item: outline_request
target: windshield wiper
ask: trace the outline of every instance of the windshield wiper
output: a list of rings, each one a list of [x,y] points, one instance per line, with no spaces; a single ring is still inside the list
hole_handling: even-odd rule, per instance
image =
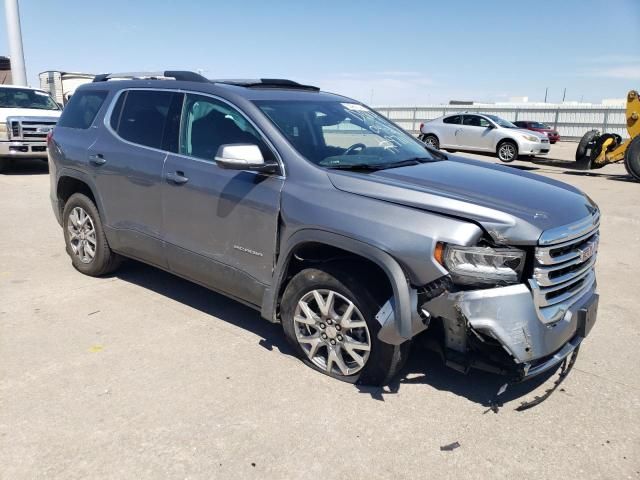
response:
[[[325,167],[329,169],[346,170],[355,170],[376,171],[384,168],[385,164],[377,164],[379,165],[372,164],[360,163],[358,164],[340,164],[328,166]]]

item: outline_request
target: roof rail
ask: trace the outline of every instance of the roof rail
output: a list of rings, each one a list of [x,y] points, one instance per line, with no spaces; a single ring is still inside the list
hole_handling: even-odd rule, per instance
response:
[[[115,73],[99,74],[94,77],[93,82],[100,82],[115,79],[165,79],[172,78],[179,81],[188,81],[204,83],[208,83],[210,81],[203,76],[194,72],[188,71],[166,71],[162,72],[133,72]]]
[[[264,79],[234,79],[212,80],[212,82],[245,87],[248,88],[273,88],[292,89],[314,91],[320,91],[319,87],[304,85],[294,81],[286,79]]]

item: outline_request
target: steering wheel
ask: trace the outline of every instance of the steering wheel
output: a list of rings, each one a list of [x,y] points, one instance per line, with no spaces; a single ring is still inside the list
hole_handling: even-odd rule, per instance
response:
[[[361,143],[356,143],[347,148],[343,155],[349,155],[353,153],[354,151],[359,150],[361,151],[366,149],[367,148],[365,144]]]

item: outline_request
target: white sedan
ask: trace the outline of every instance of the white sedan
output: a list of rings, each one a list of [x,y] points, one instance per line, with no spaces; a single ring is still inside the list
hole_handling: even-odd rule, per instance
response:
[[[549,140],[546,136],[530,130],[521,129],[512,123],[494,115],[484,114],[459,113],[446,115],[428,122],[421,125],[419,138],[426,144],[437,149],[476,151],[495,153],[502,162],[511,162],[517,159],[519,155],[524,156],[546,155],[550,148]]]

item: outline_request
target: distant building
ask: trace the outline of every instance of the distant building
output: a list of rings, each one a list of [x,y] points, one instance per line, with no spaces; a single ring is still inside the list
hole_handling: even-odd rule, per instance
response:
[[[626,98],[611,98],[607,99],[602,99],[602,104],[606,106],[625,106],[627,101]]]
[[[9,58],[4,56],[0,56],[0,85],[5,84],[12,84],[11,63]]]

